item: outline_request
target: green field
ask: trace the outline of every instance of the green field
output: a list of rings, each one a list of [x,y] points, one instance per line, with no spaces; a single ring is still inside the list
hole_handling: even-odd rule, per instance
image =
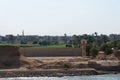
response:
[[[50,45],[46,46],[40,46],[40,48],[66,48],[66,46],[64,45]]]
[[[41,46],[38,44],[0,44],[1,45],[8,45],[21,47],[32,47],[45,48],[65,48],[67,47],[63,44],[59,45],[53,45]]]

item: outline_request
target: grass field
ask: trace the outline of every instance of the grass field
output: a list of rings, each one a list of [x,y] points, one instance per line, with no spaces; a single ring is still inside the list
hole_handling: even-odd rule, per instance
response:
[[[40,48],[66,48],[66,46],[64,45],[50,45],[46,46],[40,46]]]

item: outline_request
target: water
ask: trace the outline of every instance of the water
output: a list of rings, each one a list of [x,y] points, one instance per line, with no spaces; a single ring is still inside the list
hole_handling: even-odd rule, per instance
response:
[[[8,78],[0,78],[0,80],[120,80],[120,74],[107,74],[105,75],[100,75],[86,76],[72,76],[58,77],[22,77]]]

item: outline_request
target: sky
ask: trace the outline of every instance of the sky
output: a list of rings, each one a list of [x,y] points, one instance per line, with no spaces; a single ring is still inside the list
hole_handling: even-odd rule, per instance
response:
[[[96,32],[99,34],[120,34],[120,0],[0,0],[0,35],[13,34],[13,35],[22,34],[23,29],[26,36],[27,35],[64,35],[65,33],[68,35],[72,35],[77,34],[75,35],[87,34],[91,34],[95,32]]]

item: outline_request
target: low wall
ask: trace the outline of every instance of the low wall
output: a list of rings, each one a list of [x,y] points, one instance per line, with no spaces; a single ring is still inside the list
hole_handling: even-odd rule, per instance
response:
[[[80,53],[82,53],[80,48],[21,48],[20,51],[24,56],[29,57],[53,57],[66,56],[81,56],[82,54]]]

